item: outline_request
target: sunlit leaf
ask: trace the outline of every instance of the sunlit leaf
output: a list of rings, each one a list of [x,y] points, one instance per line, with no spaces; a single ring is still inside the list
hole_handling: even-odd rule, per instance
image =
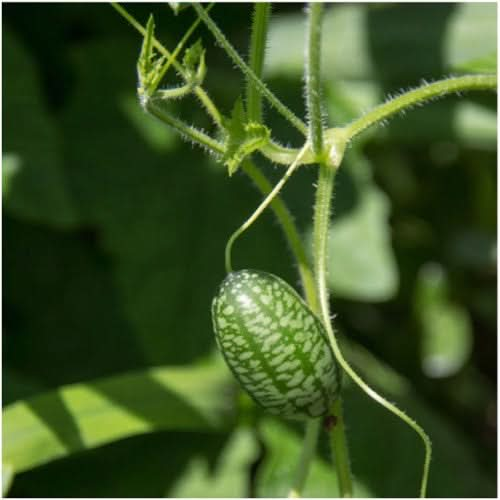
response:
[[[496,148],[497,127],[497,119],[496,112],[483,106],[468,102],[463,102],[457,107],[454,119],[454,127],[458,138],[463,138],[464,144],[474,147],[493,150]]]
[[[17,473],[79,451],[92,448],[133,435],[164,429],[189,430],[212,430],[221,429],[227,421],[224,417],[231,411],[231,394],[227,370],[217,361],[194,367],[178,367],[156,368],[136,373],[132,373],[91,382],[70,385],[54,391],[9,405],[3,411],[3,462],[11,465]]]
[[[444,270],[437,264],[426,264],[420,271],[415,293],[415,307],[422,329],[421,361],[423,370],[429,377],[438,378],[447,377],[453,375],[459,371],[469,359],[472,349],[472,334],[470,320],[466,310],[448,298],[448,285]]]
[[[14,475],[14,471],[13,466],[9,463],[3,463],[2,466],[2,495],[5,495],[8,491],[12,483],[12,482]]]
[[[443,41],[443,56],[449,68],[469,71],[496,72],[496,52],[497,10],[495,4],[462,2],[464,3],[457,3],[446,31],[446,36]]]
[[[466,73],[496,73],[497,67],[497,53],[495,52],[490,53],[490,54],[460,63],[458,63],[455,67],[456,70]]]

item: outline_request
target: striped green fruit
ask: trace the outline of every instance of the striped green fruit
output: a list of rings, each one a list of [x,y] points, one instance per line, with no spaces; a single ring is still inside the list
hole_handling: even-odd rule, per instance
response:
[[[212,317],[217,343],[231,371],[254,400],[271,413],[292,418],[318,417],[327,415],[340,390],[340,371],[330,348],[323,325],[293,288],[281,279],[271,274],[253,270],[242,270],[228,275],[221,285],[212,305]]]

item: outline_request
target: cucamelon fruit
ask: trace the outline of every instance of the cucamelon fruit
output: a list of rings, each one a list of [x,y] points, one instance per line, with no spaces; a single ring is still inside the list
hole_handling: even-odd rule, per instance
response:
[[[251,270],[242,270],[229,274],[222,283],[212,305],[212,317],[217,344],[233,374],[254,400],[271,413],[291,418],[312,418],[327,415],[340,390],[340,371],[329,345],[323,325],[293,288],[281,279],[266,272]]]

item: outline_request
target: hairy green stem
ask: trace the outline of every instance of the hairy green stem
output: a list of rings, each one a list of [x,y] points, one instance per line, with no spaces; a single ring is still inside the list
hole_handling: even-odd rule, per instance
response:
[[[381,396],[367,384],[351,367],[342,354],[329,319],[330,315],[328,291],[326,280],[327,248],[328,229],[330,210],[330,201],[333,185],[335,169],[321,164],[318,185],[315,211],[314,230],[315,260],[315,272],[321,312],[325,325],[328,337],[336,359],[344,370],[357,385],[369,396],[404,421],[417,433],[424,443],[425,454],[420,492],[420,497],[425,497],[426,493],[431,456],[431,441],[423,429],[412,419],[401,410]]]
[[[376,107],[351,123],[345,127],[349,139],[351,139],[369,127],[382,121],[393,115],[411,107],[433,99],[443,97],[450,94],[467,91],[482,90],[492,90],[497,88],[497,76],[492,74],[475,74],[448,78],[431,83],[427,83],[417,88],[401,94]]]
[[[192,3],[193,8],[212,33],[217,41],[243,73],[247,79],[252,81],[256,88],[269,102],[283,116],[295,127],[303,134],[307,136],[307,126],[287,107],[275,96],[254,72],[244,61],[227,39],[219,28],[211,18],[203,7],[198,3]]]
[[[314,457],[314,453],[316,448],[321,424],[321,419],[309,419],[306,425],[306,428],[303,445],[294,478],[293,485],[288,495],[289,498],[300,498],[309,470],[310,463]]]
[[[326,282],[327,264],[327,244],[331,204],[336,168],[322,162],[319,166],[319,176],[317,185],[314,212],[313,242],[314,246],[314,271],[316,282],[316,286],[320,307],[320,316],[324,324],[331,345],[337,359],[337,354],[333,348],[335,343],[335,338],[331,324],[328,289]],[[338,479],[340,497],[352,497],[353,491],[349,460],[349,456],[344,425],[334,427],[332,437],[334,444],[332,451],[335,456],[336,468]],[[340,395],[336,403],[341,409],[341,400]]]
[[[223,154],[225,150],[224,145],[214,139],[200,130],[194,127],[188,125],[174,116],[166,109],[164,99],[152,97],[145,101],[145,108],[149,113],[165,123],[169,125],[179,132],[181,136],[198,144],[212,152],[221,155]]]
[[[320,2],[313,2],[309,4],[307,52],[306,63],[306,100],[309,122],[309,135],[313,153],[318,157],[323,151],[323,126],[322,119],[320,83],[321,35],[321,25],[323,14],[323,4]]]
[[[250,48],[250,54],[249,63],[250,67],[258,78],[262,80],[262,75],[264,64],[266,42],[271,6],[268,2],[254,3],[254,10]],[[247,100],[246,98],[248,120],[251,122],[262,123],[262,97],[253,80],[247,78]]]
[[[306,101],[309,117],[309,140],[311,144],[311,159],[312,163],[323,151],[323,131],[321,111],[320,80],[320,57],[321,35],[321,23],[323,8],[322,3],[309,4],[308,44],[306,75]],[[300,497],[305,483],[316,448],[321,421],[317,419],[308,419],[302,449],[293,484],[288,497]],[[318,312],[317,294],[315,294],[314,312]]]
[[[278,164],[289,165],[297,155],[300,149],[292,148],[288,148],[274,142],[271,140],[258,149],[261,154],[273,162]],[[308,155],[306,154],[303,161],[306,163],[313,163],[313,159],[311,154]]]

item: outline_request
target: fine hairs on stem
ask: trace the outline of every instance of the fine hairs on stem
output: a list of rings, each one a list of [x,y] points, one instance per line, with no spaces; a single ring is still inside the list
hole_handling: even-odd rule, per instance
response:
[[[329,296],[326,280],[327,266],[327,238],[329,229],[331,200],[336,170],[340,165],[345,146],[364,130],[408,109],[444,96],[465,91],[495,89],[497,84],[496,75],[464,75],[427,83],[394,97],[341,128],[324,129],[320,88],[320,60],[322,4],[312,3],[308,10],[306,85],[307,125],[290,111],[269,89],[262,81],[266,35],[269,22],[270,7],[268,3],[255,4],[253,21],[249,64],[242,59],[209,15],[210,6],[205,9],[201,4],[192,4],[198,17],[172,54],[151,36],[151,45],[165,57],[165,65],[153,81],[158,84],[171,64],[188,85],[172,91],[150,96],[144,109],[176,130],[183,136],[221,158],[226,152],[226,144],[183,122],[166,109],[166,97],[182,97],[191,91],[195,94],[219,131],[224,132],[222,115],[201,84],[190,87],[189,80],[177,58],[182,48],[201,20],[206,25],[220,45],[246,78],[246,101],[249,120],[258,124],[262,124],[262,98],[266,99],[283,117],[306,137],[302,147],[294,149],[282,147],[271,140],[262,143],[257,150],[272,161],[288,165],[287,171],[274,188],[250,159],[246,158],[241,168],[266,196],[257,209],[229,239],[225,250],[225,262],[228,273],[232,270],[231,256],[232,246],[238,237],[255,222],[268,205],[272,207],[289,243],[298,265],[305,296],[311,308],[322,318],[332,350],[339,364],[355,383],[369,396],[409,425],[421,438],[425,447],[425,458],[420,490],[421,497],[426,494],[431,454],[431,442],[424,430],[411,418],[368,386],[352,368],[342,354],[330,321]],[[313,238],[314,242],[314,275],[310,267],[300,234],[286,205],[277,195],[300,164],[318,162],[319,174],[314,212]],[[351,496],[353,492],[347,445],[344,432],[341,400],[339,398],[331,410],[339,423],[330,434],[341,496]],[[316,421],[307,424],[304,443],[290,496],[299,496],[306,480],[309,463],[313,457],[319,428]],[[114,4],[115,9],[143,35],[147,32],[123,7]]]
[[[324,300],[328,301],[327,291],[321,279],[322,274],[326,272],[326,257],[322,260],[322,252],[326,255],[326,247],[323,243],[329,229],[330,201],[333,189],[333,178],[338,165],[328,164],[323,160],[325,156],[324,146],[320,88],[321,32],[322,27],[323,3],[310,3],[308,11],[306,72],[306,86],[305,90],[307,111],[309,120],[309,136],[312,146],[313,153],[319,161],[320,176],[316,190],[316,200],[314,208],[313,242],[314,254],[313,254],[317,296],[319,297],[319,311],[320,317],[326,328],[331,322],[328,304],[325,308]],[[334,426],[332,434],[333,438],[332,454],[335,458],[336,472],[338,478],[339,492],[340,497],[353,497],[353,490],[349,459],[349,453],[343,420],[341,398],[340,393],[333,407],[334,416],[341,425]],[[326,169],[331,182],[325,181],[323,174]],[[342,158],[338,158],[339,164]]]

